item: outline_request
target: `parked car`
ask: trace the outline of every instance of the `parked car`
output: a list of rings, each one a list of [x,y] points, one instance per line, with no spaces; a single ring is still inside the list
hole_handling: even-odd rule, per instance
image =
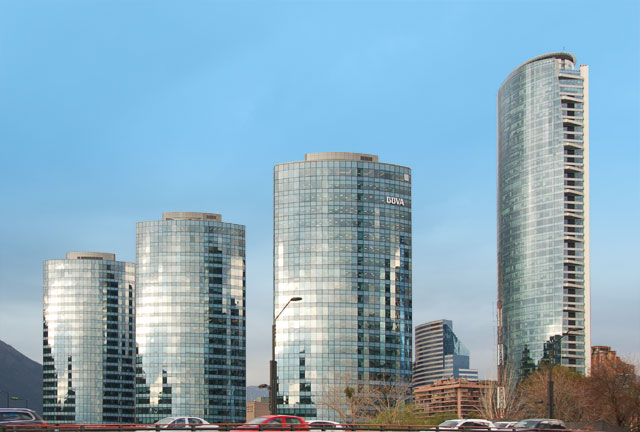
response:
[[[160,420],[154,423],[163,429],[195,429],[193,428],[202,429],[219,429],[218,425],[212,424],[201,418],[195,417],[188,417],[167,417]]]
[[[440,430],[468,430],[472,431],[483,430],[487,430],[491,428],[495,428],[494,424],[490,421],[483,419],[451,419],[453,420],[448,420],[438,425]]]
[[[310,425],[311,431],[329,431],[337,429],[343,429],[343,426],[339,423],[334,421],[326,420],[309,420],[306,422]]]
[[[517,422],[513,427],[520,431],[524,431],[538,429],[560,429],[558,430],[566,429],[566,425],[563,421],[555,419],[527,419]]]
[[[22,426],[29,425],[35,425],[45,427],[46,423],[38,413],[30,409],[24,408],[0,408],[0,426],[20,426],[20,430],[27,430]]]
[[[499,422],[494,422],[494,425],[497,430],[511,430],[517,422],[515,421],[497,421]]]
[[[238,427],[237,432],[247,432],[247,430],[281,431],[309,431],[310,429],[309,424],[301,417],[285,415],[268,415],[255,418]]]

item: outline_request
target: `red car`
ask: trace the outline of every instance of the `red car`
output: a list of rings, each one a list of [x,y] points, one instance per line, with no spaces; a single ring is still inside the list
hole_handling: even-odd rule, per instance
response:
[[[309,427],[304,418],[295,416],[283,415],[269,415],[257,417],[240,426],[235,432],[247,432],[248,430],[261,431],[309,431]]]

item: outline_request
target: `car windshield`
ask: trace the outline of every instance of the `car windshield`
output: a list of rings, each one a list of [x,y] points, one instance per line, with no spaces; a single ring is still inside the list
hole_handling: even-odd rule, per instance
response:
[[[515,428],[534,428],[538,425],[539,421],[537,420],[522,420],[514,425]]]
[[[507,427],[513,422],[498,422],[494,423],[494,425],[499,428]]]
[[[449,420],[439,424],[439,426],[448,427],[455,427],[461,422],[458,420]]]
[[[169,424],[176,418],[172,417],[167,417],[162,419],[161,419],[156,422],[156,424]]]
[[[267,420],[269,418],[267,417],[256,417],[245,423],[250,424],[260,424]]]

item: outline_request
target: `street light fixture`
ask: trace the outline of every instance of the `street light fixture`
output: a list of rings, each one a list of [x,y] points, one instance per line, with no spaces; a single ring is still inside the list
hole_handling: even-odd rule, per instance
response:
[[[28,405],[28,400],[26,399],[14,396],[13,396],[9,399],[16,401],[21,400],[25,401],[26,407],[26,408],[30,407]]]
[[[269,398],[269,405],[270,413],[273,415],[277,414],[277,399],[278,389],[277,366],[275,358],[276,329],[276,321],[291,302],[301,301],[302,297],[291,297],[285,305],[275,317],[272,324],[272,358],[270,364],[270,375]]]
[[[554,352],[554,345],[556,341],[552,340],[549,346],[548,357],[549,355],[548,380],[548,392],[549,404],[548,406],[549,410],[548,412],[550,420],[554,418],[554,389],[553,376],[552,374],[553,370],[555,353]],[[576,327],[569,329],[561,334],[557,340],[558,343],[561,344],[562,338],[573,333],[573,332],[582,330],[582,328]]]

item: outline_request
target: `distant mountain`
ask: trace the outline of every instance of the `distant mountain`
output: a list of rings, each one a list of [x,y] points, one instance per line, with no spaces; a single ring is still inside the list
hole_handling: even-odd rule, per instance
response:
[[[33,409],[42,414],[42,365],[30,359],[19,352],[9,345],[0,340],[0,407],[7,407],[7,393],[12,397],[17,397],[21,400],[9,400],[10,407],[25,407],[27,399],[29,408]]]
[[[268,389],[264,388],[265,389],[261,389],[257,386],[247,386],[246,389],[246,401],[248,402],[255,401],[257,397],[268,397],[269,395]]]

